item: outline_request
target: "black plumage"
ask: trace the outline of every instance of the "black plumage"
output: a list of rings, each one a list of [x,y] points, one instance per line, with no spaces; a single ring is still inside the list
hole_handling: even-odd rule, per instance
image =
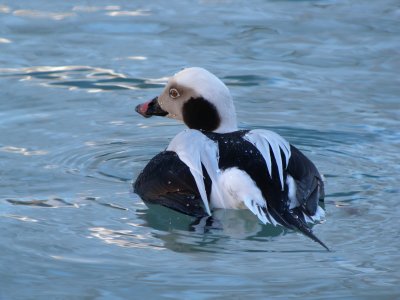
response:
[[[137,178],[134,184],[134,192],[138,194],[144,201],[153,204],[158,204],[167,207],[185,214],[197,217],[202,217],[207,215],[203,207],[202,201],[194,179],[188,167],[181,161],[176,153],[172,151],[164,151],[153,157]],[[211,182],[209,177],[205,178],[206,188],[209,195],[211,188]]]

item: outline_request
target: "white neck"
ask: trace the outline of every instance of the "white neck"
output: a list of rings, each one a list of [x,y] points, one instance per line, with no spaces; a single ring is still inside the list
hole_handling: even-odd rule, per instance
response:
[[[227,133],[235,131],[239,130],[238,129],[237,125],[236,114],[233,105],[232,106],[233,109],[228,111],[227,113],[221,116],[221,121],[220,126],[213,132],[220,133]]]

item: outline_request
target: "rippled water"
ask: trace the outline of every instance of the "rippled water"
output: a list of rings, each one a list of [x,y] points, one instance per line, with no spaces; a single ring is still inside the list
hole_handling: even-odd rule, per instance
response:
[[[167,1],[30,1],[4,1],[0,6],[0,231],[0,299],[115,299],[142,298],[195,299],[290,298],[319,299],[323,298],[392,299],[400,297],[399,227],[400,76],[400,3],[394,0],[374,1]],[[158,94],[167,77],[185,66],[203,66],[227,82],[234,96],[241,128],[268,128],[276,131],[303,150],[327,177],[326,222],[315,227],[315,233],[334,251],[328,252],[298,233],[258,224],[252,215],[244,211],[217,211],[221,227],[206,234],[192,229],[192,218],[161,208],[148,209],[131,190],[131,183],[150,158],[167,146],[169,140],[184,127],[173,121],[160,118],[144,119],[134,112],[135,105]]]

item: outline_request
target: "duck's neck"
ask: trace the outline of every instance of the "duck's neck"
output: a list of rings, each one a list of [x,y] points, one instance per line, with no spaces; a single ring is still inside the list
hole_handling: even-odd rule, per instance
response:
[[[221,122],[218,128],[212,132],[219,133],[226,133],[233,132],[238,130],[236,118],[236,113],[234,112],[228,115],[225,115],[221,117]]]
[[[235,107],[233,104],[232,98],[231,97],[230,101],[223,106],[219,107],[218,110],[220,117],[221,122],[220,123],[217,129],[214,130],[214,132],[219,133],[226,133],[235,131],[239,130],[238,129],[236,117],[236,112]]]

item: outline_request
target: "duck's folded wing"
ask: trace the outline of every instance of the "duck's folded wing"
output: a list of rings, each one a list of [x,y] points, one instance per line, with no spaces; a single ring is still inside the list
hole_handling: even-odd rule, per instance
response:
[[[305,213],[309,216],[314,216],[317,212],[319,201],[324,199],[324,184],[321,176],[314,164],[303,154],[295,147],[291,145],[291,155],[287,169],[288,174],[293,177],[296,183],[296,197],[301,207],[305,209]]]
[[[155,156],[148,164],[137,178],[134,184],[134,192],[138,194],[145,202],[164,206],[191,216],[202,217],[207,215],[203,207],[203,203],[194,179],[188,167],[181,161],[176,153],[172,151],[164,151]]]

